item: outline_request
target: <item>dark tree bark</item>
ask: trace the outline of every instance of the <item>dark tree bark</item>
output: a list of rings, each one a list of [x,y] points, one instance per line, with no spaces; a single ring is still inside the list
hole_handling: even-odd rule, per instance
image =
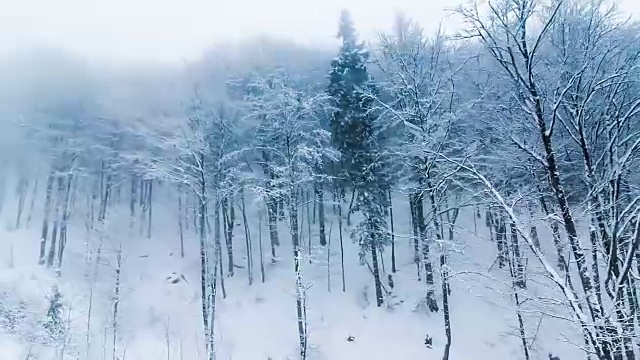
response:
[[[555,249],[556,249],[557,259],[557,265],[560,271],[565,272],[567,271],[567,263],[564,256],[563,251],[563,247],[561,241],[559,227],[557,221],[551,220],[552,235]],[[548,217],[551,213],[541,189],[537,184],[537,189],[538,191],[540,204],[544,214]]]
[[[389,192],[389,215],[390,219],[391,239],[391,257],[392,273],[396,273],[397,269],[396,268],[395,245],[395,229],[394,222],[393,207],[391,190],[389,189],[388,194]]]
[[[262,222],[263,216],[261,212],[259,215],[258,233],[259,245],[260,266],[261,274],[261,282],[264,283],[265,281],[265,277],[264,258],[263,254],[262,237]]]
[[[516,226],[516,224],[512,222],[510,225],[511,235],[511,245],[513,256],[515,268],[515,273],[516,277],[515,281],[515,285],[522,289],[526,289],[526,279],[525,268],[523,262],[523,258],[520,249],[519,238]]]
[[[220,221],[221,214],[220,207],[220,203],[216,196],[216,201],[214,204],[214,238],[216,250],[215,255],[216,259],[213,261],[217,261],[220,273],[220,284],[222,292],[223,299],[226,299],[226,289],[224,279],[224,270],[223,270],[221,237],[222,237],[221,230],[222,232]]]
[[[416,265],[417,269],[418,280],[421,281],[421,264],[420,260],[419,237],[418,223],[417,219],[416,208],[415,194],[409,194],[409,200],[411,219],[411,223],[413,232],[413,236],[412,238],[413,242],[414,256],[414,261]]]
[[[351,215],[353,212],[353,207],[356,195],[356,191],[355,187],[352,191],[352,194],[349,206],[347,213],[347,226],[351,226]]]
[[[439,310],[435,294],[435,283],[433,273],[433,269],[430,257],[430,252],[427,233],[427,228],[424,216],[424,209],[423,192],[416,192],[414,195],[414,199],[417,224],[422,247],[422,261],[424,265],[426,286],[427,287],[426,298],[427,305],[430,311],[435,312]]]
[[[276,263],[276,247],[280,245],[279,241],[277,227],[277,209],[276,211],[277,203],[275,200],[268,200],[267,205],[267,209],[268,223],[271,245],[271,259],[272,263]]]
[[[241,207],[241,211],[243,222],[245,234],[245,243],[247,262],[247,269],[249,285],[252,285],[253,281],[253,261],[252,244],[250,232],[250,228],[248,222],[246,214],[246,205],[244,192],[244,188],[240,188]]]
[[[344,257],[343,234],[343,217],[342,210],[343,208],[342,199],[339,200],[338,209],[339,234],[340,247],[341,267],[342,292],[346,292],[345,272],[344,261]]]
[[[233,203],[229,204],[229,200],[226,196],[222,201],[222,208],[223,226],[225,233],[225,241],[227,250],[228,260],[228,276],[233,278],[234,272],[233,247],[233,234],[235,219],[235,213],[233,209]]]
[[[324,196],[324,190],[322,182],[317,182],[314,187],[315,197],[317,202],[318,212],[319,234],[320,245],[324,247],[327,243],[326,239],[325,224],[325,219]]]
[[[442,275],[443,312],[444,320],[445,332],[446,340],[443,358],[443,360],[448,360],[452,341],[451,329],[450,314],[449,303],[448,299],[449,295],[449,284],[448,275],[447,260],[446,256],[443,252],[440,256],[440,263]]]
[[[372,258],[372,264],[373,270],[375,291],[376,299],[376,303],[378,307],[381,307],[384,301],[382,291],[382,287],[380,277],[380,273],[378,263],[377,247],[374,240],[370,250]],[[371,229],[372,236],[374,236],[374,229]]]
[[[494,214],[495,234],[496,242],[498,253],[498,263],[500,268],[504,268],[508,259],[508,256],[506,242],[506,227],[505,222],[503,217],[498,215]]]

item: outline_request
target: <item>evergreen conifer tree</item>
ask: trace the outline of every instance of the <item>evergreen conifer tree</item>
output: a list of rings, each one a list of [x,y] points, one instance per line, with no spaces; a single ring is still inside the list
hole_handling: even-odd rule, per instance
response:
[[[333,144],[341,154],[340,166],[338,175],[343,189],[347,186],[352,186],[357,195],[354,210],[362,211],[363,219],[355,228],[352,235],[360,245],[361,260],[365,263],[367,253],[371,253],[372,271],[374,276],[377,306],[381,306],[383,301],[382,288],[378,263],[379,252],[389,240],[386,219],[388,215],[387,177],[384,171],[383,157],[381,151],[383,138],[377,126],[377,121],[374,105],[375,87],[367,69],[368,53],[363,44],[358,41],[355,29],[350,15],[346,10],[341,13],[338,37],[343,41],[339,54],[332,62],[329,77],[328,95],[332,98],[335,110],[330,122]]]

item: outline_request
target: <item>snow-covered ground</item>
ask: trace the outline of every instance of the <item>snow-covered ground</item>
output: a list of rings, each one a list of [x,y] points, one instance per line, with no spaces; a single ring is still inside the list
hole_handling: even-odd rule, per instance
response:
[[[42,209],[36,208],[28,229],[14,230],[16,201],[6,202],[1,215],[5,226],[0,233],[0,308],[4,317],[9,313],[25,314],[12,322],[12,328],[0,327],[0,360],[61,359],[60,351],[38,341],[39,324],[45,317],[51,288],[57,284],[63,296],[64,313],[71,323],[70,336],[64,348],[64,359],[112,359],[111,296],[114,288],[115,250],[123,244],[122,289],[118,319],[117,358],[123,360],[204,359],[200,297],[198,242],[192,225],[185,232],[185,258],[180,257],[175,198],[166,189],[157,192],[154,208],[152,236],[141,235],[136,223],[133,237],[128,234],[125,204],[110,214],[102,251],[103,261],[93,282],[94,265],[86,260],[86,238],[94,251],[99,241],[98,235],[86,232],[82,219],[75,219],[69,232],[68,246],[61,275],[37,263]],[[303,270],[305,283],[308,287],[309,358],[334,360],[441,359],[445,341],[442,312],[430,313],[420,305],[425,293],[425,284],[418,280],[411,241],[409,207],[405,196],[396,193],[394,203],[398,273],[393,274],[395,285],[392,295],[381,309],[375,306],[372,277],[368,268],[359,264],[357,244],[353,244],[346,229],[344,235],[346,292],[342,291],[338,224],[329,204],[327,226],[330,230],[330,244],[324,248],[318,244],[316,224],[311,226],[312,246],[309,250],[306,219],[302,226],[304,253]],[[280,222],[281,245],[278,249],[279,262],[270,263],[266,222],[261,221],[266,281],[261,283],[258,245],[259,229],[258,210],[265,205],[255,200],[248,204],[254,263],[254,285],[248,284],[242,219],[238,212],[234,243],[235,277],[225,277],[226,299],[218,290],[216,325],[217,359],[228,360],[296,359],[298,342],[295,305],[295,287],[289,235],[284,222]],[[471,209],[461,211],[456,232],[456,247],[450,252],[451,288],[452,360],[524,359],[508,272],[492,265],[497,253],[482,218],[475,221]],[[541,275],[533,256],[528,256],[528,299],[522,307],[532,359],[547,359],[550,351],[563,360],[583,359],[585,354],[579,349],[580,334],[570,322],[561,318],[570,316],[557,301],[557,289]],[[541,243],[553,254],[550,231],[540,226]],[[383,253],[385,274],[391,274],[390,248]],[[87,315],[92,291],[91,332],[87,338]],[[438,246],[431,249],[433,261],[437,266]],[[426,335],[433,336],[433,347],[425,346]],[[436,274],[438,300],[441,305],[439,278]],[[225,276],[227,258],[223,250]]]

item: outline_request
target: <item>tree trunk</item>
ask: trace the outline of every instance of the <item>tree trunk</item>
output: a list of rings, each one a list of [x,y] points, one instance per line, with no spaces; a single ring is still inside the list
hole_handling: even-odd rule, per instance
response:
[[[121,265],[121,257],[122,249],[120,244],[117,252],[116,259],[115,282],[113,301],[113,313],[112,322],[113,340],[112,338],[113,353],[112,360],[118,360],[118,357],[116,356],[117,350],[117,344],[118,322],[118,311],[120,299],[120,287]]]
[[[35,201],[37,196],[38,186],[39,181],[36,177],[34,184],[33,190],[30,203],[26,226],[29,227],[32,219],[33,213],[35,206]]]
[[[391,239],[391,259],[392,273],[396,273],[397,269],[396,268],[395,245],[395,239],[394,218],[393,211],[392,196],[390,188],[388,192],[389,194],[389,211],[390,217]]]
[[[498,253],[498,261],[500,269],[504,267],[508,259],[508,256],[506,244],[506,227],[505,222],[503,217],[496,214],[492,216],[494,218],[495,234],[496,242]]]
[[[435,286],[432,263],[431,263],[429,246],[427,234],[427,230],[424,215],[424,204],[422,192],[418,192],[414,193],[414,200],[417,224],[422,246],[422,261],[424,265],[426,285],[426,300],[428,308],[432,312],[437,312],[439,309],[435,294]]]
[[[226,299],[226,289],[224,279],[224,274],[222,258],[221,231],[220,216],[221,218],[220,209],[221,205],[216,198],[216,202],[214,204],[214,239],[215,243],[216,251],[216,261],[217,261],[220,273],[220,284],[222,292],[223,298]]]
[[[272,263],[276,263],[276,247],[280,245],[278,236],[277,225],[277,201],[270,196],[268,196],[267,201],[267,209],[268,223],[271,245],[271,253],[272,257],[271,259]]]
[[[41,235],[40,243],[39,264],[45,264],[45,258],[46,246],[48,234],[49,220],[51,209],[52,196],[54,179],[54,171],[52,168],[47,179],[46,196],[45,200],[44,213]]]
[[[536,248],[540,249],[540,243],[537,228],[534,222],[534,215],[533,210],[529,203],[527,203],[527,209],[529,213],[531,226],[530,227],[530,234]]]
[[[554,220],[550,220],[552,231],[553,236],[553,240],[557,255],[557,265],[560,271],[565,272],[567,271],[567,263],[564,256],[563,251],[560,235],[558,223]],[[538,191],[540,204],[542,209],[544,213],[548,218],[551,213],[539,185],[536,185]]]
[[[215,357],[215,348],[213,328],[214,312],[212,304],[215,300],[215,286],[211,289],[209,264],[213,264],[214,268],[213,273],[213,278],[216,279],[216,259],[211,259],[206,240],[207,233],[206,229],[207,225],[207,208],[206,203],[207,199],[206,186],[206,180],[204,172],[200,172],[198,201],[197,207],[198,209],[198,226],[200,258],[201,304],[203,320],[203,326],[205,341],[205,345],[207,356],[207,360],[213,360]],[[205,155],[200,154],[201,162]]]
[[[151,238],[152,224],[152,214],[153,192],[153,180],[149,178],[148,182],[148,186],[147,197],[146,201],[148,210],[147,233],[147,238]]]
[[[325,225],[325,220],[324,197],[324,191],[322,182],[315,183],[314,189],[315,193],[315,197],[317,201],[318,209],[319,234],[320,244],[321,246],[325,246],[327,242],[326,240]]]
[[[184,250],[184,234],[183,215],[182,194],[182,190],[180,186],[178,186],[178,222],[179,232],[180,246],[180,250],[181,258],[184,258],[185,253]]]
[[[259,241],[259,250],[260,262],[261,278],[261,282],[264,283],[265,281],[265,277],[264,258],[263,254],[262,237],[262,222],[263,216],[262,212],[260,212],[259,217],[259,227],[258,231]]]
[[[516,277],[515,281],[515,285],[522,289],[526,289],[526,281],[525,270],[519,244],[519,239],[517,231],[516,224],[512,222],[510,226],[511,234],[511,245],[515,266],[515,273]]]
[[[306,302],[305,298],[306,294],[305,288],[302,279],[300,245],[298,229],[297,200],[297,194],[295,189],[291,188],[289,192],[289,203],[290,231],[293,247],[294,270],[296,278],[296,308],[299,340],[300,352],[300,359],[305,360],[307,355],[307,335]]]
[[[353,211],[353,207],[355,199],[356,193],[356,191],[355,186],[353,190],[352,189],[352,194],[348,210],[347,215],[347,226],[351,226],[351,215]]]
[[[20,228],[22,215],[23,212],[25,199],[28,187],[28,180],[22,177],[21,177],[18,184],[17,193],[19,197],[18,202],[18,206],[15,226],[16,230]]]
[[[64,182],[62,176],[58,176],[57,181],[58,184],[55,202],[54,217],[54,224],[51,236],[51,241],[48,253],[47,258],[46,266],[50,268],[53,266],[54,261],[57,248],[57,239],[59,227],[60,219],[60,205],[61,205],[64,188]]]
[[[375,239],[372,244],[370,249],[372,258],[373,273],[374,277],[374,282],[376,298],[377,307],[381,307],[384,301],[382,291],[382,287],[380,277],[380,273],[378,265],[377,245]],[[376,237],[375,231],[372,227],[370,230],[371,234],[369,236]]]
[[[346,292],[345,272],[344,261],[344,257],[343,234],[343,228],[342,199],[339,199],[338,208],[339,235],[340,246],[341,268],[342,292]]]
[[[70,207],[73,181],[75,177],[70,173],[68,173],[66,181],[66,187],[64,191],[64,195],[65,197],[62,210],[62,217],[60,229],[60,234],[58,254],[58,263],[57,267],[60,271],[62,266],[64,251],[66,247],[67,237],[68,222],[70,217]]]
[[[222,208],[223,226],[225,234],[225,240],[228,258],[228,276],[233,278],[234,272],[233,247],[233,234],[235,218],[233,207],[233,203],[229,204],[229,200],[226,196],[222,201]]]
[[[416,203],[415,194],[410,194],[409,199],[411,222],[413,232],[413,236],[412,238],[413,242],[414,256],[414,261],[416,265],[417,269],[418,281],[421,281],[421,263],[420,259],[419,238],[420,240],[419,234],[417,216],[416,207]]]
[[[311,214],[310,206],[311,202],[311,197],[314,196],[314,200],[313,205],[314,209],[313,211],[315,212],[316,201],[315,198],[315,194],[312,195],[311,189],[307,191],[306,199],[306,203],[307,223],[308,245],[308,259],[310,263],[312,262],[312,258],[311,254],[312,250],[312,239],[311,224],[310,220]]]
[[[443,360],[449,360],[449,355],[450,349],[452,342],[451,327],[450,316],[450,312],[448,300],[449,292],[448,269],[446,254],[443,252],[446,250],[442,249],[443,253],[440,256],[440,262],[442,277],[442,289],[443,303],[442,301],[446,341],[443,358]]]
[[[546,168],[553,191],[557,201],[571,248],[578,270],[583,290],[586,296],[587,302],[592,319],[596,325],[596,337],[594,347],[598,356],[606,360],[612,359],[612,349],[606,335],[606,328],[609,322],[604,316],[601,310],[601,304],[594,294],[594,281],[590,276],[590,272],[586,261],[586,257],[581,247],[575,222],[562,183],[560,176],[560,171],[557,164],[551,138],[551,132],[547,130],[547,127],[544,119],[541,100],[535,87],[532,83],[530,90],[535,110],[535,117],[542,140],[546,158]],[[598,324],[604,324],[604,327]]]
[[[244,188],[240,188],[241,206],[241,211],[242,215],[245,234],[245,242],[247,262],[247,269],[249,285],[252,285],[253,281],[253,264],[252,243],[250,234],[250,230],[246,214],[246,208],[245,201]]]

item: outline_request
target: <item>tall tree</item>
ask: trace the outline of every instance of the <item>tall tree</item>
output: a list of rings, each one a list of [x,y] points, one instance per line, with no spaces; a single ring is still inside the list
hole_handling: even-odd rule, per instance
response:
[[[372,271],[374,279],[377,305],[382,306],[383,298],[378,256],[380,250],[389,240],[387,225],[388,209],[387,180],[381,148],[384,138],[379,130],[376,115],[374,111],[374,98],[376,90],[367,68],[369,55],[363,44],[358,41],[350,14],[346,10],[341,13],[338,36],[342,41],[341,49],[336,59],[332,61],[329,77],[328,93],[332,100],[335,110],[330,121],[334,146],[341,152],[339,177],[342,181],[342,187],[351,186],[356,194],[354,209],[362,212],[364,219],[355,227],[352,235],[361,247],[361,261],[366,262],[366,253],[371,253]]]

